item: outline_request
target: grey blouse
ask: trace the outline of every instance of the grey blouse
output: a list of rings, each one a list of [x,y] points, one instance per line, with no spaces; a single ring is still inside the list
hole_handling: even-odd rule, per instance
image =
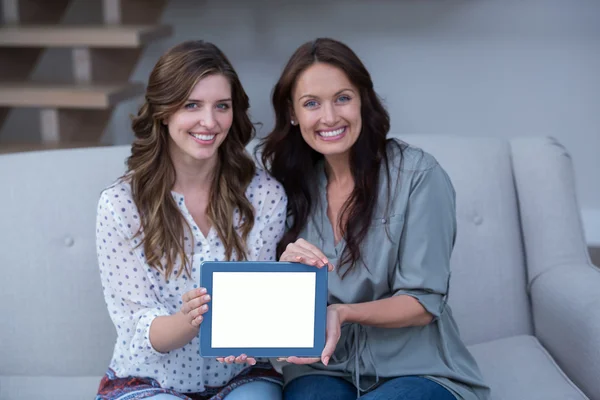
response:
[[[378,199],[370,229],[361,247],[362,260],[342,279],[337,270],[329,273],[329,304],[344,303],[360,303],[383,299],[398,295],[408,295],[418,300],[435,318],[430,324],[420,327],[394,328],[380,328],[351,323],[342,325],[342,333],[334,354],[327,367],[320,363],[309,365],[287,365],[282,369],[286,383],[303,375],[322,374],[342,377],[353,383],[359,391],[366,391],[390,378],[408,375],[424,376],[446,387],[459,399],[489,399],[489,391],[473,358],[461,340],[447,300],[450,274],[449,263],[456,233],[455,192],[449,177],[433,156],[417,148],[405,146],[401,157],[398,148],[388,145],[390,160],[390,195],[388,196],[388,175],[382,166]],[[318,169],[319,183],[318,202],[305,228],[300,236],[320,248],[337,268],[345,243],[343,239],[335,246],[333,230],[327,214],[326,179],[322,162]]]

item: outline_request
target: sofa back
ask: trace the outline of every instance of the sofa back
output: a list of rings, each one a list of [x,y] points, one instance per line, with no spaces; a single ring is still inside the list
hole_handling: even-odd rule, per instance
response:
[[[0,259],[0,317],[0,375],[59,376],[101,376],[107,368],[115,340],[115,330],[108,316],[101,290],[95,247],[95,222],[97,202],[101,191],[124,172],[130,146],[109,147],[0,155],[0,187],[4,188],[0,201],[0,222],[2,229]],[[423,148],[433,154],[450,175],[457,192],[458,237],[452,259],[452,276],[449,300],[465,341],[472,344],[516,334],[531,333],[531,321],[526,291],[526,275],[516,198],[511,167],[509,143],[501,140],[440,136],[401,136],[403,140]],[[253,151],[254,141],[248,148]]]
[[[9,154],[0,156],[0,222],[2,229],[0,259],[0,317],[0,375],[59,376],[101,376],[108,366],[116,335],[103,298],[96,255],[95,234],[96,210],[100,192],[125,171],[124,161],[129,152],[129,146]]]
[[[451,261],[452,277],[450,287],[449,303],[459,326],[463,340],[469,345],[520,334],[531,334],[533,330],[529,299],[527,293],[527,272],[511,158],[511,149],[509,141],[493,138],[452,136],[444,135],[402,135],[401,139],[432,154],[449,174],[456,190],[458,233]]]

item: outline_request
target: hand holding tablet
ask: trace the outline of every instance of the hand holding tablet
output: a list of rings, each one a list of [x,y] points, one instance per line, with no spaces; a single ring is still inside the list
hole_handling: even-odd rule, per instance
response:
[[[208,295],[205,288],[197,288],[183,294],[182,299],[183,304],[180,311],[188,318],[189,323],[193,326],[197,327],[201,324],[203,317],[202,315],[208,310],[208,303],[210,300],[210,295]]]

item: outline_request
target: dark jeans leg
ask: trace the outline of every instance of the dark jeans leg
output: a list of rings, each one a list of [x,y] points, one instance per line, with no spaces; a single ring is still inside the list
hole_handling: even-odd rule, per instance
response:
[[[285,386],[283,396],[283,400],[355,400],[357,393],[353,385],[341,378],[322,375],[308,375],[294,379]]]
[[[417,376],[407,376],[389,380],[372,391],[359,398],[362,400],[456,400],[456,398],[444,387],[429,379]]]

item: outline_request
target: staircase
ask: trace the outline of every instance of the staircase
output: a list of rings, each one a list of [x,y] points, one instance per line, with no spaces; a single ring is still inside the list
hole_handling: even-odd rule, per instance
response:
[[[172,32],[171,27],[157,24],[167,0],[87,0],[90,5],[102,1],[102,14],[97,24],[62,24],[61,20],[69,6],[70,0],[0,0],[3,21],[0,27],[0,128],[12,109],[22,107],[33,108],[39,111],[39,140],[13,143],[0,140],[0,153],[45,149],[98,146],[113,109],[118,103],[142,95],[145,89],[144,83],[128,81],[144,47],[153,41],[168,37]],[[69,82],[33,82],[30,77],[42,53],[49,48],[69,48],[72,75]]]

